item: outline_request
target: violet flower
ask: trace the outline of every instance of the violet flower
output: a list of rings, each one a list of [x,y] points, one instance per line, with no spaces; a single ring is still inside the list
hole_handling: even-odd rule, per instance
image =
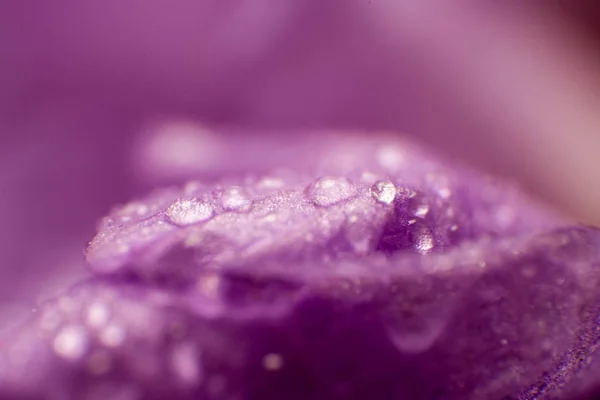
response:
[[[592,229],[570,225],[525,197],[510,185],[441,161],[407,141],[359,137],[341,144],[322,135],[319,151],[313,152],[311,167],[290,158],[278,168],[253,172],[229,170],[219,176],[161,189],[115,209],[98,224],[98,232],[86,249],[86,262],[93,276],[41,305],[27,324],[6,337],[0,359],[2,398],[21,399],[250,399],[254,398],[341,399],[456,399],[549,398],[560,395],[579,374],[598,338],[595,329],[600,235]],[[182,174],[184,166],[165,163],[160,172]],[[189,165],[186,172],[196,175],[203,164]],[[174,125],[164,131],[175,135],[182,125]],[[163,156],[169,149],[149,146]]]
[[[514,81],[495,84],[466,67],[456,79],[412,79],[436,75],[420,69],[435,59],[402,41],[400,54],[424,57],[398,57],[397,41],[371,41],[385,25],[362,25],[364,6],[339,8],[340,2],[295,4],[259,0],[250,8],[194,1],[193,11],[163,3],[148,8],[139,26],[126,23],[141,7],[124,8],[121,2],[75,4],[67,0],[30,9],[11,1],[0,6],[1,30],[23,40],[0,44],[15,57],[1,67],[1,76],[11,76],[2,97],[3,149],[2,204],[3,304],[23,304],[5,315],[0,352],[0,399],[362,399],[584,399],[592,395],[597,382],[598,231],[563,219],[536,203],[511,184],[468,169],[405,140],[373,133],[281,132],[159,123],[135,136],[141,122],[159,113],[200,115],[204,120],[259,126],[355,126],[375,128],[408,128],[452,154],[496,155],[478,164],[505,174],[514,161],[522,182],[529,183],[528,167],[555,154],[552,147],[509,160],[506,153],[528,154],[543,128],[568,126],[574,103],[563,110],[551,101],[534,104],[527,116],[517,111],[532,98],[525,96],[515,99],[497,134],[478,100],[506,98],[505,85],[514,89],[536,69],[516,68]],[[495,60],[522,56],[526,46],[496,48],[493,33],[472,44]],[[412,30],[440,45],[445,28],[462,38],[464,26],[478,26],[470,18],[442,24],[439,30]],[[462,120],[461,107],[444,108],[456,100],[448,88],[475,78],[480,84],[466,92],[464,108],[481,107]],[[306,23],[331,40],[330,47],[307,46]],[[547,163],[542,188],[552,176],[564,188],[579,188]],[[162,11],[186,17],[160,26],[163,41],[156,41],[154,21],[165,21]],[[459,44],[445,61],[473,60]],[[582,170],[575,157],[582,141],[573,139],[574,147],[564,155]],[[552,123],[540,120],[540,110],[554,110]],[[203,34],[215,42],[188,40]],[[490,152],[497,144],[507,144],[505,151]],[[382,99],[385,107],[369,104],[373,98]],[[367,17],[382,18],[381,7]],[[356,45],[338,47],[341,38]],[[483,120],[488,136],[478,135]],[[561,192],[557,202],[574,197]],[[148,64],[146,54],[161,55]]]

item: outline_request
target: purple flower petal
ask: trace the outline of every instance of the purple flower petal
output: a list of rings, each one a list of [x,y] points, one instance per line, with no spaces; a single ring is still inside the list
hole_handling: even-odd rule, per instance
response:
[[[99,224],[99,231],[85,253],[95,278],[41,307],[36,318],[6,343],[0,365],[0,381],[7,395],[17,393],[41,400],[59,395],[67,399],[282,399],[460,399],[543,398],[574,378],[581,367],[580,355],[588,355],[597,339],[593,314],[599,280],[600,236],[596,230],[568,225],[528,201],[512,187],[439,162],[412,150],[405,159],[379,151],[364,155],[344,170],[315,161],[314,172],[278,171],[270,174],[223,177],[216,182],[191,182],[181,187],[167,188],[117,208]]]

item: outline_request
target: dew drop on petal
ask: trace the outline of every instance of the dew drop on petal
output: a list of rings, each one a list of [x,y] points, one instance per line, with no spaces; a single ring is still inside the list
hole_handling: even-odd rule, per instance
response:
[[[234,186],[227,189],[222,193],[221,198],[222,205],[225,210],[232,211],[248,211],[250,208],[252,203],[249,197],[243,188],[236,186]]]
[[[180,198],[172,204],[166,211],[166,215],[172,223],[182,226],[194,224],[208,220],[213,217],[214,211],[212,205],[197,198]]]
[[[87,334],[84,328],[79,326],[67,326],[60,330],[60,331],[55,338],[53,343],[53,347],[56,354],[65,359],[71,361],[75,361],[81,358],[87,350],[88,344],[88,339]]]
[[[381,203],[386,204],[390,204],[394,201],[396,194],[396,187],[392,182],[388,181],[377,181],[372,185],[371,189],[371,193],[375,200]]]
[[[356,190],[352,183],[348,179],[344,178],[325,177],[319,179],[307,188],[307,194],[311,200],[318,206],[327,207],[341,202],[347,200],[353,196]]]

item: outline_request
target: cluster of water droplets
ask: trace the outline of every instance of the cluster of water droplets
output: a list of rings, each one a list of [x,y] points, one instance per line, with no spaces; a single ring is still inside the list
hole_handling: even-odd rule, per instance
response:
[[[314,174],[279,171],[257,176],[225,178],[215,183],[192,181],[179,188],[167,188],[117,208],[100,223],[98,235],[91,241],[85,254],[93,272],[111,279],[131,279],[143,288],[133,296],[103,288],[90,290],[81,298],[71,294],[48,306],[38,321],[53,354],[68,365],[83,365],[92,376],[107,376],[121,367],[142,379],[161,381],[167,375],[180,390],[202,386],[210,398],[223,398],[228,383],[223,376],[211,375],[209,358],[212,350],[217,365],[232,363],[226,367],[238,372],[243,368],[257,368],[274,375],[291,366],[288,355],[271,348],[254,358],[251,366],[243,365],[251,351],[238,344],[247,339],[228,339],[229,330],[207,333],[205,328],[217,320],[244,326],[255,320],[284,321],[310,296],[347,301],[349,308],[366,304],[376,313],[383,330],[398,353],[412,357],[429,352],[442,340],[470,278],[452,281],[448,271],[460,265],[475,266],[473,277],[483,274],[492,262],[475,242],[518,231],[515,214],[520,199],[511,192],[499,190],[497,185],[477,180],[476,184],[453,170],[442,173],[438,164],[412,161],[415,155],[395,145],[379,149],[366,167],[341,171],[334,168]],[[185,284],[173,287],[165,284],[164,276],[176,276]],[[134,397],[135,386],[120,389]]]

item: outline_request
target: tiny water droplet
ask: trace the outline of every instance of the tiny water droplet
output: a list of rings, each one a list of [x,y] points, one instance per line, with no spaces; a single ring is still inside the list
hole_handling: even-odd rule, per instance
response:
[[[208,203],[196,198],[180,198],[170,206],[166,211],[166,215],[171,222],[177,225],[183,226],[197,223],[209,220],[213,216],[214,212],[213,207]]]
[[[394,201],[396,194],[396,187],[392,182],[388,181],[377,181],[372,185],[371,189],[371,193],[374,198],[379,202],[385,204],[390,204]]]
[[[221,196],[221,200],[223,208],[229,211],[248,211],[251,207],[252,202],[243,188],[237,186],[233,186],[224,191]]]
[[[324,207],[330,206],[346,200],[355,194],[355,188],[349,180],[345,178],[324,177],[326,178],[321,178],[307,188],[307,194],[309,197],[316,205]]]

